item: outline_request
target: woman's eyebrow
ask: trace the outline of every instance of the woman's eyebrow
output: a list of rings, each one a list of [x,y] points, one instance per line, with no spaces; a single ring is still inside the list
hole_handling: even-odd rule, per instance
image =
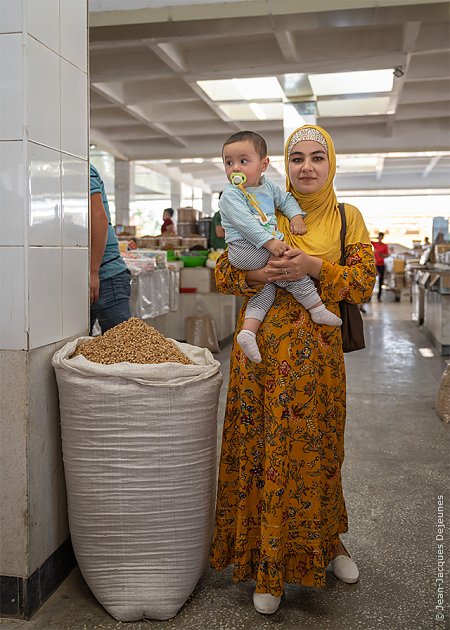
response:
[[[309,155],[323,154],[327,155],[325,150],[317,150],[310,153],[312,154]],[[293,151],[290,155],[291,158],[294,155],[301,155],[299,156],[305,155],[303,152],[299,151]]]

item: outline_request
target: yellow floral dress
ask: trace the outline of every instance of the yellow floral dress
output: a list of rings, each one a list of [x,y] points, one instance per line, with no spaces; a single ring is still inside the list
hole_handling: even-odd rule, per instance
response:
[[[257,339],[263,362],[256,364],[248,360],[234,340],[231,357],[229,386],[224,424],[217,499],[215,531],[210,556],[211,566],[219,571],[233,564],[233,581],[256,580],[256,591],[282,595],[285,581],[319,588],[325,586],[325,570],[339,541],[339,534],[347,531],[347,514],[342,490],[341,471],[344,455],[344,431],[346,411],[346,381],[340,329],[314,324],[309,314],[286,290],[278,289],[275,302],[260,328]],[[372,292],[375,276],[373,251],[369,244],[358,243],[346,246],[346,267],[324,261],[319,280],[321,298],[329,309],[338,314],[338,302],[345,296],[348,302],[359,303],[368,300]],[[219,292],[250,296],[257,292],[246,285],[244,272],[231,267],[226,252],[217,260],[216,281]],[[240,331],[245,306],[244,302],[237,327]]]

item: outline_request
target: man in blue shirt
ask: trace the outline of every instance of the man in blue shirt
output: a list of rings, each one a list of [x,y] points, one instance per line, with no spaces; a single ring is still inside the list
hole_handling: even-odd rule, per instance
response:
[[[91,228],[90,277],[90,335],[96,319],[98,319],[102,333],[131,317],[130,308],[130,273],[123,259],[120,254],[118,240],[111,222],[108,202],[103,182],[96,168],[90,163]]]

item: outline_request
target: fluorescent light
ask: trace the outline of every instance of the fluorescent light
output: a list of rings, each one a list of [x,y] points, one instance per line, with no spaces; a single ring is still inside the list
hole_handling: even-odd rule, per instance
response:
[[[236,101],[275,100],[281,100],[285,97],[283,91],[276,77],[263,77],[261,78],[250,78],[222,80],[198,81],[197,84],[208,96],[212,101]]]
[[[318,106],[319,116],[324,117],[360,116],[363,115],[379,115],[388,113],[390,97],[384,97],[363,98],[355,99],[337,99],[322,101],[318,100]]]
[[[309,80],[312,88],[315,95],[320,96],[347,94],[374,93],[375,92],[391,92],[393,85],[393,69],[388,69],[384,70],[362,71],[321,74],[309,74]]]
[[[419,348],[418,350],[422,357],[429,358],[433,357],[434,355],[433,350],[430,348]]]
[[[346,155],[336,156],[336,165],[338,174],[360,172],[373,172],[377,169],[380,159],[376,153],[372,155]]]

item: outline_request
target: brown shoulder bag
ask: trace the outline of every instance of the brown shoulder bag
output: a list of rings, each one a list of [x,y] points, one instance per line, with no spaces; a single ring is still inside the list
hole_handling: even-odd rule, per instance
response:
[[[365,348],[364,332],[363,327],[363,320],[359,309],[359,305],[350,303],[343,300],[339,303],[340,307],[340,316],[342,320],[342,324],[341,328],[343,352],[347,353]],[[341,256],[340,265],[345,265],[345,248],[346,224],[345,205],[340,202],[339,207],[341,218],[341,230],[340,234],[341,242]]]

